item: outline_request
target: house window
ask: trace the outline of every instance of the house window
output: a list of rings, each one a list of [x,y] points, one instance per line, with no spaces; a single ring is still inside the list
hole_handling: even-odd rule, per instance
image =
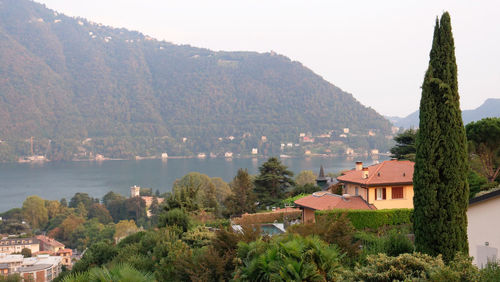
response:
[[[385,200],[386,198],[386,188],[377,188],[376,191],[376,199],[379,200]]]
[[[392,187],[392,198],[395,199],[403,199],[403,187]]]
[[[358,196],[359,194],[359,187],[355,187],[355,195]]]

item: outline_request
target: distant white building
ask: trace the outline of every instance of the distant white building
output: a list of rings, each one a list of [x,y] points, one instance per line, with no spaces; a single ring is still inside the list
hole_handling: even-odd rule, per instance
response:
[[[351,148],[347,148],[346,151],[346,155],[353,155],[354,154],[354,150]]]
[[[232,141],[233,140],[236,138],[233,136],[229,136],[228,139]]]
[[[233,153],[231,152],[225,152],[224,156],[227,158],[231,158],[233,155]]]
[[[343,132],[347,134],[348,132],[349,134],[349,128],[343,128]]]
[[[261,136],[261,141],[263,142],[267,142],[267,137],[265,136]]]
[[[251,154],[253,155],[257,155],[258,153],[258,148],[252,148],[252,150]]]
[[[167,159],[168,158],[168,154],[166,153],[162,153],[161,156],[162,159]]]
[[[287,142],[287,147],[289,148],[293,147],[293,143],[289,142],[288,144]]]
[[[301,133],[300,132],[299,137],[305,137],[305,133]]]
[[[139,186],[135,185],[130,188],[130,197],[132,198],[141,196],[140,195],[140,190],[141,188]]]

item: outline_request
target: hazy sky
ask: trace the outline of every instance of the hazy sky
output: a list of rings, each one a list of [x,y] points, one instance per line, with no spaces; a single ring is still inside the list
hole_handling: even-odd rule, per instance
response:
[[[230,0],[171,1],[161,0],[35,0],[70,16],[77,16],[108,25],[136,30],[156,38],[178,44],[185,44],[217,50],[237,50],[265,52],[272,50],[300,62],[325,79],[353,95],[362,103],[385,115],[405,116],[418,109],[421,92],[420,88],[427,65],[435,18],[444,11],[450,11],[454,35],[459,76],[459,87],[462,109],[476,108],[487,98],[500,98],[500,1],[400,1],[338,1],[250,0],[246,1]]]

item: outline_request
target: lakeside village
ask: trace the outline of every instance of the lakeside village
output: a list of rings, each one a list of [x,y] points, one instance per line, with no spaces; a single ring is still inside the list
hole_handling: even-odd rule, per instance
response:
[[[343,128],[338,130],[330,130],[322,134],[314,135],[311,133],[299,133],[298,138],[295,142],[286,142],[280,143],[280,158],[286,158],[303,156],[308,157],[357,157],[362,156],[366,157],[370,156],[376,158],[383,155],[386,156],[390,154],[377,148],[368,148],[364,145],[355,144],[349,144],[348,138],[366,138],[378,136],[377,130],[372,129],[364,134],[358,134],[354,133],[348,128]],[[266,157],[266,153],[264,149],[269,141],[267,136],[261,136],[257,146],[252,148],[247,152],[242,152],[236,153],[231,151],[219,152],[199,152],[194,155],[178,156],[173,156],[164,151],[161,155],[141,156],[136,156],[132,159],[138,160],[147,159],[163,159],[161,160],[184,158],[218,158],[222,157],[227,159],[238,158],[245,158]],[[93,138],[85,138],[77,148],[77,152],[73,156],[73,161],[93,161],[120,160],[122,159],[112,158],[92,151]],[[30,145],[30,155],[17,158],[19,163],[38,163],[51,161],[46,155],[40,153],[41,150],[34,149],[44,144],[35,145],[36,140],[33,136],[26,140]],[[244,142],[247,138],[251,137],[251,133],[245,133],[241,136],[237,137],[233,136],[217,137],[218,142]],[[392,135],[383,136],[387,144],[391,143],[394,136],[403,129],[392,126]],[[46,140],[44,150],[50,151],[51,140]],[[180,144],[185,144],[189,142],[189,137],[184,137],[180,140]],[[169,138],[166,136],[159,138]]]
[[[352,169],[340,172],[326,172],[321,165],[316,172],[303,171],[295,176],[277,157],[271,157],[259,167],[257,175],[250,175],[246,169],[240,169],[229,184],[222,179],[192,172],[175,181],[167,193],[153,192],[151,188],[131,187],[130,198],[110,191],[102,199],[94,198],[85,193],[77,193],[69,200],[45,200],[37,196],[29,196],[19,208],[0,213],[0,253],[0,281],[300,281],[500,281],[500,224],[497,220],[500,210],[500,117],[487,118],[464,125],[461,118],[455,57],[450,15],[446,11],[436,21],[429,64],[422,86],[419,129],[406,131],[395,137],[396,146],[391,149],[393,159],[370,165],[354,161]]]
[[[9,277],[17,275],[26,281],[51,281],[61,274],[65,275],[71,271],[74,263],[78,264],[84,254],[92,249],[92,243],[105,238],[118,245],[126,237],[152,228],[156,224],[160,227],[174,225],[184,229],[184,235],[180,237],[182,241],[207,246],[225,226],[235,234],[248,234],[248,225],[256,226],[261,236],[272,236],[285,233],[300,234],[318,222],[323,226],[333,216],[338,223],[345,214],[351,223],[336,232],[349,233],[354,229],[365,230],[361,234],[367,230],[378,232],[390,230],[402,232],[400,237],[390,232],[384,240],[389,248],[400,248],[395,252],[403,253],[413,251],[413,236],[408,228],[411,223],[414,193],[413,186],[414,161],[393,159],[367,166],[356,161],[353,169],[341,172],[336,178],[330,173],[326,175],[322,165],[319,169],[319,173],[315,175],[310,171],[302,171],[295,179],[296,190],[286,199],[280,202],[271,201],[264,195],[251,195],[251,191],[242,190],[250,176],[244,170],[240,170],[230,186],[233,193],[239,192],[245,195],[238,195],[222,192],[227,187],[208,177],[192,172],[174,183],[173,192],[162,195],[147,188],[131,186],[129,198],[110,192],[100,201],[78,192],[67,205],[65,201],[46,201],[34,196],[28,198],[21,209],[15,209],[3,214],[6,218],[0,218],[1,231],[22,231],[21,234],[5,234],[0,236],[0,276]],[[469,253],[473,258],[473,264],[482,267],[498,258],[500,227],[489,220],[500,213],[500,187],[479,194],[469,201],[467,234],[469,243]],[[359,256],[360,242],[366,252],[373,248],[371,239],[354,240],[350,238],[345,246],[339,245],[347,255]],[[277,168],[282,176],[292,175],[276,158],[271,158],[260,168],[261,174],[252,180],[257,186],[266,168]],[[256,206],[248,206],[248,201],[240,200],[246,197],[250,202],[261,198],[265,204],[257,211]],[[221,213],[232,216],[228,221],[215,219],[225,203],[227,211]],[[188,216],[171,214],[179,211],[179,207],[190,212]],[[42,218],[35,211],[48,213],[48,218]],[[74,249],[68,248],[56,238],[71,245]],[[189,195],[195,188],[200,195]],[[16,217],[23,220],[19,223],[12,223]],[[354,244],[358,250],[352,250],[350,244]],[[44,230],[44,234],[32,235]],[[403,246],[391,246],[403,242]],[[41,206],[34,207],[41,200]],[[250,187],[258,194],[258,189]],[[198,222],[188,224],[188,220]],[[217,202],[218,197],[225,198]]]

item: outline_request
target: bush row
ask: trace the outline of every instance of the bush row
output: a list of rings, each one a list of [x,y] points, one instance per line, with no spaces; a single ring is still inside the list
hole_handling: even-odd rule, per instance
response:
[[[375,210],[345,210],[338,209],[334,210],[316,211],[315,216],[317,222],[321,218],[329,220],[336,220],[341,214],[345,213],[355,228],[359,230],[367,228],[373,229],[377,229],[384,226],[407,224],[412,223],[413,209],[397,209]]]
[[[300,210],[288,208],[288,210],[282,212],[276,211],[278,212],[271,212],[251,214],[244,214],[240,217],[234,218],[232,220],[234,224],[251,223],[272,223],[276,221],[279,222],[284,222],[285,216],[287,220],[293,220],[301,218],[302,213]]]

